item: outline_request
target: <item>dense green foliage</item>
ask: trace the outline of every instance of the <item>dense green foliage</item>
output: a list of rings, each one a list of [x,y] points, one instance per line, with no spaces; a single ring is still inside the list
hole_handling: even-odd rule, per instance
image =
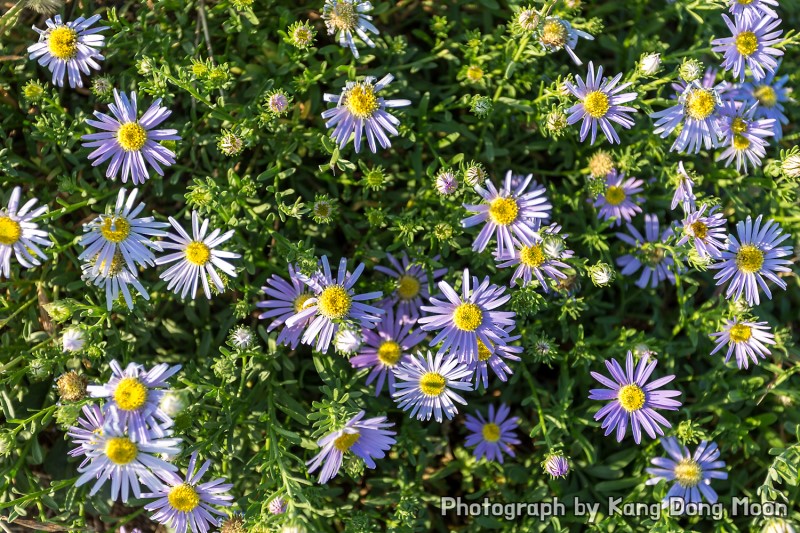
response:
[[[109,91],[53,87],[49,73],[26,56],[46,16],[6,3],[0,23],[0,188],[4,207],[15,185],[51,209],[40,221],[54,243],[41,267],[27,270],[12,261],[12,276],[0,284],[0,516],[82,530],[111,530],[129,522],[153,531],[140,504],[113,504],[103,491],[88,499],[88,486],[74,488],[78,460],[65,460],[70,444],[64,436],[85,402],[61,401],[54,383],[67,370],[77,370],[93,383],[109,379],[108,361],[183,364],[172,382],[187,406],[175,419],[186,457],[194,449],[213,461],[212,472],[233,482],[234,507],[253,528],[305,527],[309,531],[404,531],[500,529],[509,531],[580,530],[588,519],[568,514],[551,519],[441,516],[440,496],[500,502],[615,498],[657,504],[669,486],[645,486],[650,459],[664,454],[657,440],[606,437],[593,417],[602,404],[587,398],[597,385],[588,372],[605,372],[604,359],[622,360],[627,350],[656,352],[658,377],[673,373],[684,406],[666,414],[675,435],[692,448],[703,438],[719,443],[730,478],[713,482],[722,502],[745,496],[788,503],[796,521],[800,448],[800,362],[796,345],[800,290],[796,270],[783,278],[789,285],[750,311],[725,299],[710,270],[685,256],[689,246],[662,246],[687,268],[675,283],[642,290],[620,272],[607,287],[594,286],[586,269],[601,262],[611,265],[629,249],[590,204],[603,186],[589,177],[588,160],[600,148],[610,151],[618,169],[645,181],[643,212],[657,215],[663,226],[682,217],[670,207],[679,160],[694,173],[698,200],[721,204],[730,230],[748,215],[774,218],[792,238],[784,244],[796,246],[800,228],[797,179],[780,170],[800,135],[798,107],[790,102],[781,145],[770,144],[763,167],[744,174],[715,162],[714,151],[685,156],[668,151],[672,140],[656,136],[648,113],[669,107],[678,68],[686,57],[717,67],[709,42],[727,31],[720,16],[728,4],[719,0],[538,2],[532,7],[552,10],[596,39],[579,41],[575,54],[633,82],[636,127],[620,131],[621,146],[578,141],[579,128],[558,123],[575,99],[560,88],[562,80],[587,75],[563,50],[550,53],[512,23],[522,4],[508,0],[374,0],[373,23],[381,30],[373,50],[358,40],[359,60],[327,34],[321,17],[322,0],[163,0],[154,2],[69,3],[59,10],[66,20],[99,12],[108,26],[102,71],[89,78],[138,95],[142,110],[158,97],[173,113],[164,126],[176,128],[183,140],[171,143],[178,162],[140,187],[140,197],[161,221],[169,215],[186,224],[193,209],[235,235],[225,248],[243,254],[224,294],[183,300],[168,290],[154,268],[140,274],[151,296],[129,311],[121,299],[108,313],[103,291],[82,281],[77,240],[85,223],[113,202],[121,184],[105,178],[105,165],[92,167],[79,137],[95,131],[84,120],[113,101]],[[572,251],[570,277],[550,294],[533,287],[510,289],[524,353],[507,384],[491,377],[488,389],[469,393],[458,417],[442,424],[409,419],[385,392],[378,397],[344,355],[278,346],[255,305],[269,275],[285,276],[289,262],[310,271],[321,255],[367,265],[359,291],[395,289],[373,266],[404,250],[430,268],[448,267],[445,279],[458,288],[462,269],[507,286],[512,271],[498,269],[490,253],[470,250],[479,228],[462,229],[463,204],[480,200],[464,182],[464,170],[478,163],[497,184],[508,168],[542,182]],[[338,93],[349,79],[395,75],[384,97],[410,99],[413,105],[392,111],[402,122],[389,150],[354,152],[352,143],[339,151],[323,124],[323,93]],[[322,486],[303,464],[317,453],[316,440],[364,408],[370,416],[387,415],[396,425],[397,443],[374,471],[347,457],[341,474]],[[503,401],[521,418],[521,443],[503,465],[476,460],[464,442],[463,415]],[[745,370],[725,362],[709,337],[734,313],[768,321],[778,340],[767,359]],[[760,529],[765,521],[754,517],[648,519],[601,514],[597,529],[655,531]],[[779,73],[790,75],[788,87],[800,85],[795,27],[800,23],[800,1],[782,1],[785,57]],[[60,335],[70,323],[86,327],[88,343],[79,354],[61,351]],[[571,458],[572,472],[552,481],[539,465],[552,450]],[[291,24],[306,21],[317,31],[311,47],[298,49],[287,35]],[[433,186],[438,172],[453,169],[462,185],[452,196],[441,196]],[[253,348],[235,349],[227,337],[238,324],[258,332]],[[662,70],[648,77],[637,68],[641,55],[661,52]],[[277,91],[291,98],[287,114],[271,113],[266,100]],[[271,516],[267,504],[278,494],[287,500],[287,513]],[[241,153],[225,155],[220,139],[244,143]]]

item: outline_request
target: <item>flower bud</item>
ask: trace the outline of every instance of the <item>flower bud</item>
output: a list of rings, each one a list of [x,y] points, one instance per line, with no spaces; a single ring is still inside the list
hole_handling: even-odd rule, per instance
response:
[[[660,68],[661,62],[660,53],[649,53],[641,57],[639,64],[639,69],[642,74],[646,76],[652,76],[656,74]]]

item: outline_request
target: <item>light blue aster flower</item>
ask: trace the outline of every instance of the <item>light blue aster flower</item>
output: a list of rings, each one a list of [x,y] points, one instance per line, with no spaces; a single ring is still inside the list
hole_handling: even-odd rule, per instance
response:
[[[334,108],[325,110],[321,115],[326,121],[326,128],[334,128],[331,136],[341,149],[348,143],[352,134],[354,134],[354,147],[357,154],[360,150],[363,135],[365,134],[370,151],[377,153],[376,141],[384,149],[391,147],[391,143],[387,134],[398,135],[396,127],[401,121],[386,111],[390,108],[404,107],[411,104],[411,100],[401,99],[386,100],[376,94],[390,84],[395,76],[388,74],[375,84],[375,77],[367,77],[360,81],[348,81],[340,95],[325,93],[323,97],[324,101],[335,104]]]
[[[429,420],[433,416],[440,424],[443,420],[442,413],[448,419],[452,419],[457,413],[456,402],[466,405],[466,400],[455,391],[472,391],[474,386],[468,381],[473,373],[467,364],[460,362],[458,357],[452,352],[445,354],[441,352],[434,357],[427,351],[427,357],[420,352],[418,355],[410,357],[408,361],[401,362],[399,366],[393,369],[396,379],[396,392],[392,395],[399,408],[405,411],[410,410],[410,417],[415,417],[419,420]]]
[[[775,58],[783,55],[783,51],[773,47],[781,41],[780,37],[783,31],[778,29],[781,20],[767,16],[755,18],[743,17],[736,17],[733,22],[728,16],[723,14],[722,17],[732,34],[731,37],[716,39],[712,41],[712,50],[724,54],[722,65],[725,70],[730,70],[740,81],[744,81],[746,76],[745,68],[749,68],[755,81],[760,81],[766,77],[766,71],[774,73],[779,65]]]
[[[674,483],[663,500],[663,505],[668,507],[671,498],[680,498],[684,504],[693,503],[702,503],[702,496],[710,503],[716,503],[718,497],[715,491],[710,487],[711,479],[727,479],[728,475],[724,470],[727,464],[719,459],[720,453],[716,444],[702,441],[692,455],[686,446],[681,446],[675,437],[661,438],[661,443],[670,457],[660,457],[650,460],[654,466],[645,470],[654,477],[646,481],[646,485],[654,485],[662,480]]]
[[[349,452],[361,458],[370,470],[376,467],[375,459],[382,459],[386,453],[396,441],[393,437],[397,432],[387,429],[395,425],[383,417],[377,417],[364,420],[365,412],[361,411],[346,423],[343,429],[330,433],[316,442],[322,449],[312,460],[308,461],[309,473],[312,473],[321,467],[319,483],[324,484],[337,475],[342,463],[344,454]]]
[[[710,268],[721,270],[714,277],[718,285],[730,282],[725,294],[728,299],[738,299],[743,293],[748,306],[760,304],[759,287],[765,292],[768,298],[772,299],[772,294],[767,284],[767,280],[773,281],[780,288],[785,290],[788,284],[777,275],[782,272],[792,272],[788,266],[791,262],[783,257],[791,255],[791,247],[778,245],[789,238],[790,234],[783,234],[780,226],[771,219],[762,225],[763,216],[759,215],[754,222],[749,215],[745,221],[740,221],[736,226],[738,239],[731,234],[728,238],[727,247],[721,254],[721,261],[710,266]]]
[[[656,120],[654,132],[664,138],[670,135],[678,126],[683,125],[680,132],[669,150],[690,153],[698,153],[702,147],[708,149],[718,146],[723,133],[718,123],[718,111],[722,104],[717,89],[704,87],[698,80],[687,85],[681,94],[676,105],[649,115]]]
[[[475,447],[473,453],[477,460],[485,457],[487,461],[495,461],[502,464],[504,453],[514,458],[515,454],[511,446],[520,444],[521,442],[515,431],[518,427],[519,421],[518,417],[509,417],[511,410],[506,404],[501,404],[497,410],[494,405],[490,405],[487,418],[481,413],[477,411],[476,416],[467,415],[465,424],[471,434],[466,437],[465,445],[469,447]]]

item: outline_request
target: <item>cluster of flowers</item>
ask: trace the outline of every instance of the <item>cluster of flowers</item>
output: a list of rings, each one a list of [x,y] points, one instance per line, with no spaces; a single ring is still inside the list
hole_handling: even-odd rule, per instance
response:
[[[148,370],[139,364],[131,363],[124,369],[115,361],[111,361],[112,376],[106,384],[88,386],[88,391],[92,397],[105,399],[102,407],[95,404],[85,405],[76,426],[70,428],[67,433],[76,447],[69,452],[71,456],[84,458],[78,469],[80,474],[75,486],[93,482],[90,495],[95,495],[110,479],[112,499],[127,502],[131,495],[138,499],[152,499],[143,507],[152,513],[153,520],[171,527],[178,533],[208,531],[208,526],[218,526],[220,516],[226,516],[213,506],[230,506],[233,497],[227,493],[233,487],[219,478],[201,484],[201,479],[210,467],[210,460],[197,468],[197,451],[191,454],[185,478],[176,474],[178,467],[169,462],[180,453],[181,438],[173,437],[173,421],[161,407],[161,402],[168,389],[168,379],[180,370],[180,365],[159,364]],[[151,492],[142,492],[142,482]]]
[[[352,356],[352,367],[370,369],[366,384],[376,381],[376,396],[385,385],[398,406],[420,420],[452,418],[466,401],[458,392],[488,387],[488,368],[503,382],[512,372],[506,361],[519,361],[514,313],[499,309],[511,299],[505,288],[463,273],[460,294],[442,278],[446,270],[427,271],[404,255],[399,260],[387,254],[392,268],[378,265],[375,269],[395,279],[395,290],[375,306],[365,302],[382,298],[382,292],[356,294],[355,286],[365,267],[361,263],[351,274],[343,257],[335,278],[325,256],[316,272],[306,274],[289,265],[289,281],[274,275],[266,282],[263,318],[272,318],[268,331],[279,329],[278,342],[295,348],[301,341],[326,354],[332,343]],[[171,437],[171,420],[157,406],[167,379],[180,368],[160,364],[148,372],[136,364],[123,370],[113,361],[114,376],[108,384],[91,389],[94,396],[110,398],[103,408],[87,406],[79,423],[69,434],[79,446],[70,453],[85,456],[78,485],[95,480],[91,495],[112,479],[112,496],[153,498],[154,518],[179,529],[201,530],[215,522],[210,505],[230,505],[221,480],[198,484],[209,463],[194,474],[196,455],[192,455],[185,481],[174,474],[176,467],[152,454],[177,455],[179,439]],[[788,100],[787,77],[776,80],[780,18],[765,2],[730,2],[734,21],[723,15],[733,35],[711,43],[725,55],[722,67],[738,77],[740,84],[718,83],[712,69],[701,82],[699,63],[685,63],[675,106],[651,115],[656,121],[655,133],[665,137],[680,130],[671,149],[688,153],[727,145],[718,159],[741,170],[760,165],[769,136],[779,140],[785,119],[781,103]],[[139,268],[176,262],[161,275],[174,292],[195,297],[199,282],[210,299],[209,277],[219,291],[225,286],[214,266],[233,277],[236,270],[226,261],[240,255],[214,249],[234,234],[213,230],[193,212],[191,237],[172,217],[168,220],[178,234],[167,234],[153,217],[136,218],[144,208],[135,191],[120,190],[113,210],[88,223],[81,241],[84,277],[106,290],[108,309],[121,292],[131,309],[130,284],[147,300],[148,294],[138,279]],[[537,283],[546,292],[552,282],[566,278],[564,260],[573,257],[557,224],[549,222],[551,206],[541,185],[509,171],[500,190],[490,181],[474,187],[484,203],[464,206],[471,215],[461,222],[465,228],[483,224],[472,249],[482,253],[494,236],[498,268],[516,267],[510,285]],[[692,179],[680,164],[681,178],[671,209],[681,204],[685,212],[679,245],[691,242],[698,256],[716,261],[718,284],[730,282],[725,296],[759,304],[759,287],[771,298],[767,279],[786,289],[778,273],[787,271],[789,248],[777,246],[787,238],[772,220],[762,224],[762,216],[737,223],[738,238],[725,235],[723,215],[707,204],[696,207]],[[160,142],[180,140],[175,129],[156,129],[171,113],[156,100],[140,118],[135,95],[115,92],[110,116],[97,111],[88,124],[102,131],[84,136],[94,166],[109,162],[105,177],[142,184],[149,178],[148,165],[159,174],[175,163],[175,154]],[[591,373],[606,389],[591,390],[589,398],[609,402],[594,417],[621,442],[630,424],[635,441],[640,444],[642,429],[653,439],[671,425],[656,409],[677,410],[679,391],[657,390],[675,378],[671,375],[648,382],[657,364],[644,356],[636,367],[629,351],[625,370],[614,360],[605,363],[613,379]],[[674,282],[676,263],[662,245],[675,236],[673,227],[661,233],[656,215],[645,214],[645,237],[631,225],[643,182],[610,169],[605,175],[606,190],[594,201],[601,219],[627,222],[630,235],[617,235],[636,250],[616,260],[626,276],[642,270],[636,285],[654,287],[665,279]],[[387,100],[377,95],[394,80],[390,75],[347,82],[340,94],[323,95],[334,106],[321,114],[340,148],[352,139],[357,153],[365,136],[370,151],[388,147],[400,121],[386,110],[411,105],[410,100]],[[104,27],[91,28],[100,15],[65,23],[55,16],[28,52],[51,71],[56,85],[82,86],[81,74],[99,69]],[[585,82],[580,76],[563,87],[580,101],[569,109],[568,125],[581,122],[580,139],[596,141],[598,127],[611,144],[621,142],[613,123],[630,129],[635,109],[626,105],[637,98],[619,74],[608,80],[590,61]],[[351,451],[372,468],[396,442],[386,417],[366,418],[363,410],[336,431],[317,441],[322,451],[308,463],[310,473],[321,468],[321,484],[338,473],[344,453]],[[693,456],[670,437],[661,441],[671,459],[654,459],[650,483],[663,479],[676,481],[668,495],[692,501],[717,500],[709,479],[726,477],[716,444],[703,442]],[[37,266],[50,242],[34,221],[47,210],[32,199],[19,209],[20,189],[14,189],[8,208],[0,214],[0,268],[8,278],[12,251],[24,267]],[[513,456],[518,422],[507,405],[467,417],[467,446],[475,446],[475,456],[502,462],[504,453]],[[379,34],[369,15],[373,5],[363,0],[326,0],[322,14],[329,31],[358,58],[354,35],[373,47],[369,34]],[[726,362],[735,351],[739,367],[764,357],[774,340],[764,323],[733,318],[716,336],[715,352],[728,345]],[[564,50],[580,65],[574,50],[579,38],[593,39],[561,19],[529,9],[517,12],[516,26],[534,34],[546,51]],[[565,457],[554,454],[544,468],[553,475],[564,475],[569,467]],[[415,349],[428,335],[436,354]],[[443,195],[452,189],[454,182],[443,179],[436,183]],[[431,297],[427,287],[436,281],[442,294]],[[155,492],[141,494],[139,481]],[[151,240],[166,235],[172,242]],[[175,252],[157,258],[165,248]]]
[[[110,311],[114,301],[122,294],[130,310],[134,304],[129,286],[133,286],[144,299],[149,299],[148,292],[138,278],[140,268],[172,263],[176,263],[161,273],[160,277],[168,282],[167,288],[184,297],[188,294],[194,299],[200,283],[207,298],[211,298],[210,279],[217,290],[224,291],[225,286],[217,268],[229,276],[236,277],[235,268],[226,260],[240,258],[239,254],[216,249],[233,236],[233,230],[223,233],[218,229],[209,232],[209,220],[201,220],[193,210],[191,235],[173,218],[169,217],[169,224],[155,221],[153,217],[138,217],[145,207],[144,203],[135,204],[138,190],[119,189],[115,205],[109,207],[107,214],[99,215],[84,226],[85,233],[78,242],[84,249],[78,258],[86,262],[82,266],[83,278],[105,290],[107,307]],[[13,252],[21,265],[28,268],[41,264],[37,257],[46,258],[39,246],[53,246],[46,233],[33,220],[47,211],[45,206],[32,210],[37,200],[33,198],[20,208],[19,203],[21,189],[17,186],[13,191],[7,208],[0,211],[0,276],[10,277],[10,260]],[[176,233],[167,233],[161,229],[171,224]],[[153,251],[162,252],[166,250],[174,251],[156,258]],[[154,242],[152,237],[165,237],[170,240]]]
[[[678,131],[670,150],[695,154],[702,149],[725,147],[718,157],[728,166],[735,160],[737,171],[747,171],[748,165],[760,166],[770,136],[779,141],[782,136],[781,126],[789,121],[783,113],[783,103],[789,100],[789,91],[785,86],[789,76],[775,78],[779,63],[775,58],[784,53],[773,46],[779,42],[782,31],[777,29],[781,21],[776,12],[763,2],[732,2],[733,21],[726,15],[722,16],[733,36],[712,41],[713,50],[724,54],[723,69],[732,71],[740,83],[716,82],[717,70],[709,69],[701,80],[702,66],[695,60],[689,60],[679,69],[683,81],[672,85],[676,91],[677,103],[667,109],[650,114],[656,120],[654,132],[664,138]],[[581,122],[580,141],[585,140],[591,130],[591,143],[596,141],[598,126],[610,143],[621,143],[612,122],[628,129],[635,124],[629,115],[637,110],[623,105],[636,99],[636,92],[623,92],[631,83],[619,84],[622,74],[609,79],[603,77],[603,67],[596,68],[590,61],[586,82],[577,75],[576,83],[564,82],[565,90],[580,100],[568,110],[567,124]],[[660,60],[656,53],[643,58],[642,69],[649,76],[657,72]],[[750,80],[746,81],[746,68],[750,69]],[[622,181],[622,177],[615,177],[614,182]]]

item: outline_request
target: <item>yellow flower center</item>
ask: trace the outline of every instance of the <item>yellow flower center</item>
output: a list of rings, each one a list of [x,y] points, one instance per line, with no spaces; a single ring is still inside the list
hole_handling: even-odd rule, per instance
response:
[[[137,379],[132,377],[126,377],[119,382],[114,392],[114,400],[119,409],[126,411],[133,411],[137,410],[143,406],[147,400],[148,390],[146,386]]]
[[[584,109],[591,117],[599,119],[606,115],[609,109],[609,99],[607,95],[601,91],[592,91],[584,98],[583,105]]]
[[[338,437],[334,442],[334,447],[343,453],[347,451],[358,441],[360,437],[360,433],[346,433]]]
[[[736,343],[744,342],[748,341],[751,337],[751,332],[752,328],[750,326],[743,324],[736,324],[731,327],[729,334],[732,341]]]
[[[76,56],[78,52],[78,33],[74,30],[64,25],[54,28],[49,34],[48,43],[50,53],[55,57],[62,60],[70,59]]]
[[[308,307],[306,304],[307,301],[312,298],[312,294],[303,292],[295,298],[293,306],[296,313],[298,313]]]
[[[121,252],[117,251],[114,255],[112,259],[111,264],[108,271],[108,276],[112,277],[115,276],[121,272],[124,266],[124,259]],[[100,271],[104,270],[106,265],[106,261],[102,261],[100,265]]]
[[[777,102],[777,93],[771,86],[767,85],[760,85],[753,91],[753,95],[760,103],[766,107],[771,108],[775,106]]]
[[[336,2],[328,14],[328,20],[331,25],[338,30],[352,30],[357,26],[358,20],[358,13],[353,3],[339,0],[341,1]]]
[[[345,106],[353,116],[364,119],[372,116],[375,111],[379,108],[378,100],[371,85],[363,84],[359,84],[351,88],[345,95]]]
[[[198,266],[204,266],[210,259],[211,255],[210,248],[202,242],[198,241],[192,241],[187,246],[185,252],[186,259],[191,263]]]
[[[315,203],[313,207],[313,211],[314,215],[320,218],[326,218],[330,217],[331,213],[331,204],[324,201],[320,201]]]
[[[118,465],[124,465],[130,463],[136,458],[138,451],[136,444],[126,437],[115,437],[108,440],[105,447],[105,454],[112,462]]]
[[[514,222],[518,215],[519,210],[517,202],[512,198],[498,197],[491,202],[489,210],[489,215],[492,221],[499,225],[508,225]]]
[[[607,203],[613,206],[620,205],[626,198],[626,194],[623,188],[619,186],[609,186],[606,191],[604,196]]]
[[[745,136],[738,134],[734,134],[733,139],[733,147],[737,150],[746,150],[750,146],[750,142]]]
[[[735,261],[738,269],[742,272],[747,273],[754,273],[760,270],[764,261],[764,255],[762,251],[753,245],[742,245],[736,255]]]
[[[16,243],[20,238],[22,234],[21,224],[7,216],[0,216],[0,244],[10,246]]]
[[[548,20],[543,25],[540,40],[542,44],[558,48],[562,47],[567,43],[568,35],[568,31],[565,25],[559,20]]]
[[[689,226],[695,238],[702,240],[706,238],[708,231],[708,226],[704,223],[700,221],[696,221]]]
[[[698,88],[692,90],[686,98],[684,108],[686,115],[695,120],[704,120],[712,114],[716,108],[716,101],[712,92],[707,89]]]
[[[130,233],[130,224],[124,217],[106,217],[103,221],[100,230],[103,237],[108,241],[115,243],[119,243],[125,240]]]
[[[498,425],[490,422],[483,425],[482,431],[482,435],[485,441],[490,442],[497,442],[500,438],[500,429]]]
[[[523,247],[520,251],[520,262],[525,265],[531,267],[538,267],[544,263],[546,259],[541,245],[528,246],[530,247]]]
[[[589,159],[589,168],[590,172],[593,177],[604,177],[614,169],[614,162],[612,157],[606,151],[598,151]]]
[[[478,343],[478,361],[487,361],[492,355],[490,350],[483,342],[479,340]]]
[[[419,384],[420,391],[425,395],[431,397],[439,396],[444,390],[446,383],[444,376],[435,372],[426,372],[421,378]]]
[[[455,310],[453,314],[453,321],[455,326],[462,331],[474,331],[481,325],[483,314],[478,305],[471,303],[461,303]]]
[[[176,510],[181,512],[188,513],[195,509],[200,504],[200,497],[196,490],[191,486],[185,483],[172,487],[168,494],[168,500],[171,506]]]
[[[330,319],[340,319],[347,315],[352,305],[351,297],[343,286],[339,285],[331,285],[323,290],[318,299],[317,303],[319,312],[324,316]]]
[[[121,126],[117,133],[117,140],[120,147],[127,152],[138,151],[143,147],[147,139],[147,133],[145,129],[136,122],[130,122],[121,125]]]
[[[691,459],[683,459],[675,466],[674,471],[675,479],[682,487],[687,488],[695,487],[700,481],[702,477],[702,469],[698,463]]]
[[[623,386],[619,391],[618,400],[620,405],[626,412],[633,412],[643,408],[645,401],[645,393],[639,386],[632,384]]]
[[[738,52],[744,56],[751,56],[758,48],[758,39],[755,33],[748,30],[737,35],[735,41],[735,45]]]
[[[399,277],[397,283],[397,293],[402,300],[409,300],[415,297],[419,293],[421,285],[419,280],[415,277],[410,275],[404,274]]]
[[[737,3],[741,5],[749,5],[755,0],[737,0]]]
[[[479,66],[471,65],[466,72],[466,77],[471,81],[475,82],[479,81],[483,78],[484,72]]]
[[[665,251],[652,243],[648,242],[642,245],[641,253],[642,260],[649,266],[653,267],[661,263],[665,256]]]
[[[401,354],[401,347],[396,341],[384,341],[379,347],[377,351],[378,358],[385,366],[394,366],[400,358]]]
[[[747,122],[740,117],[735,117],[731,124],[731,131],[735,134],[739,134],[744,133],[747,129]]]

